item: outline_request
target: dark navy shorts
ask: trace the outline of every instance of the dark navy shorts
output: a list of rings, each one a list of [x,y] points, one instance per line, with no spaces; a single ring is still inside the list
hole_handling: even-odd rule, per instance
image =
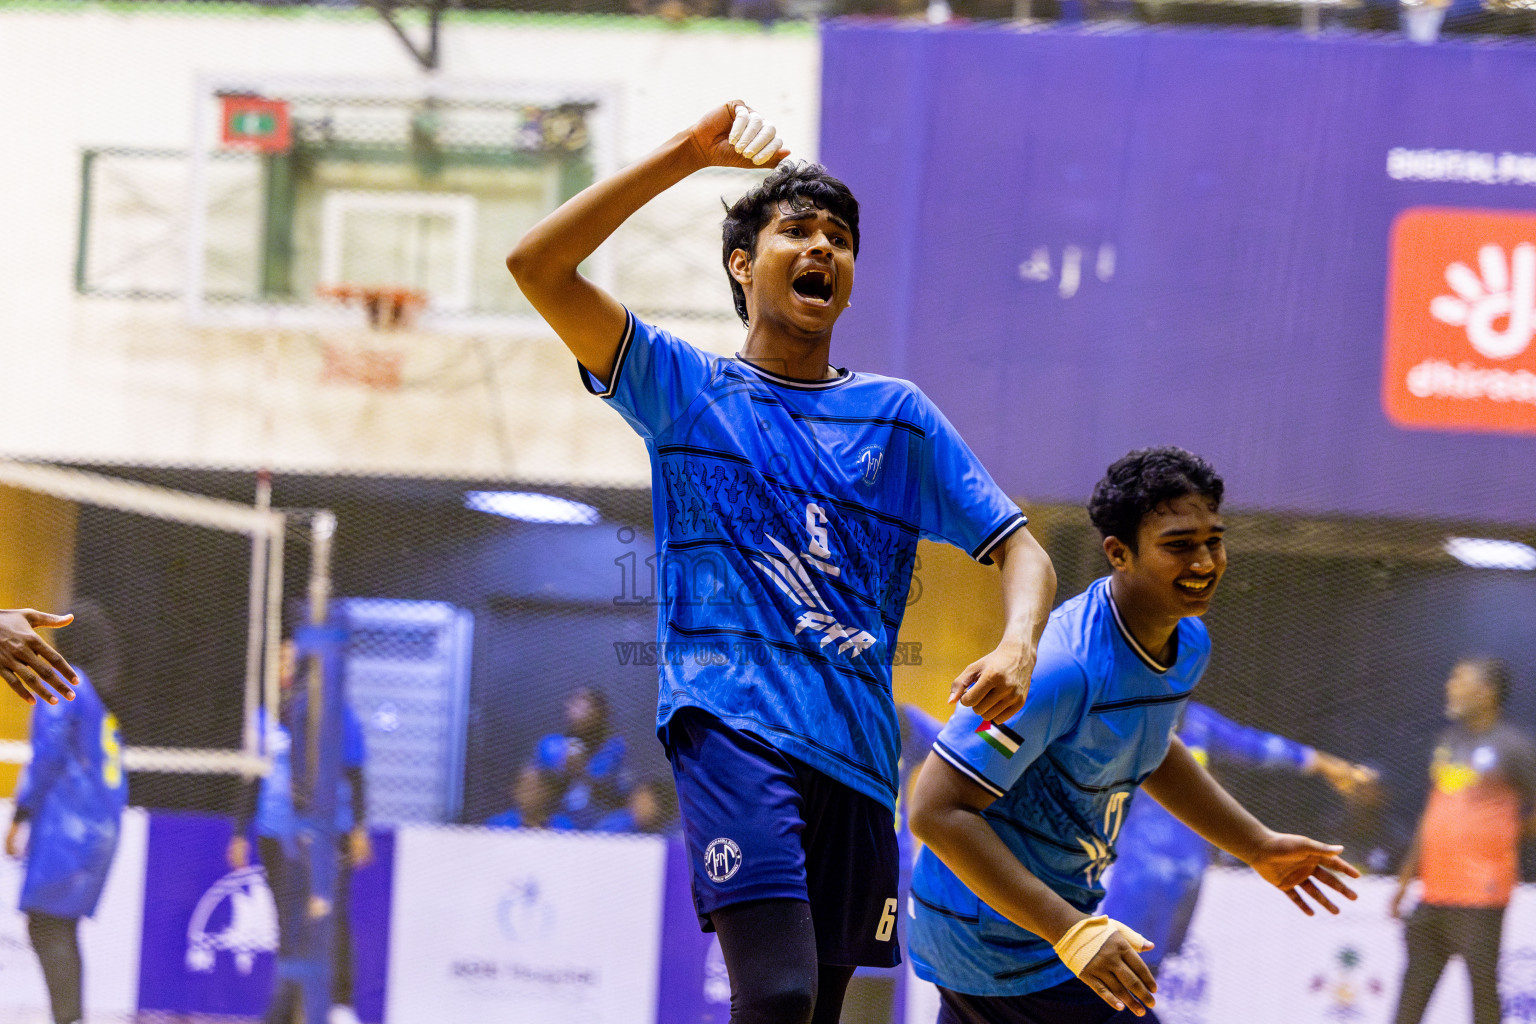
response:
[[[709,914],[726,906],[769,898],[801,899],[810,903],[820,962],[833,965],[887,967],[900,963],[897,921],[899,858],[892,811],[877,801],[788,756],[754,735],[732,728],[706,712],[687,707],[674,714],[666,735],[691,867],[693,898],[702,929],[712,931]]]
[[[1150,1009],[1144,1016],[1137,1017],[1129,1009],[1118,1012],[1076,977],[1046,990],[1015,996],[981,996],[958,993],[939,987],[942,1002],[936,1024],[1133,1024],[1158,1024],[1156,1013]]]

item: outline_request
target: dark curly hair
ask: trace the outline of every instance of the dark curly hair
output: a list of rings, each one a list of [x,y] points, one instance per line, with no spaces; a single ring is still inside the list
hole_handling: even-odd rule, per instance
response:
[[[859,210],[857,201],[846,184],[826,171],[820,164],[785,161],[762,182],[728,207],[722,226],[723,243],[722,262],[726,269],[738,315],[744,324],[749,324],[744,289],[730,274],[730,256],[737,248],[754,255],[757,237],[782,202],[795,211],[818,207],[840,218],[849,226],[853,256],[857,257],[859,246]]]
[[[1224,491],[1224,482],[1211,465],[1201,457],[1174,445],[1134,450],[1113,463],[1095,487],[1088,505],[1090,519],[1102,537],[1115,537],[1135,551],[1138,528],[1146,515],[1168,501],[1190,494],[1204,495],[1219,507]]]

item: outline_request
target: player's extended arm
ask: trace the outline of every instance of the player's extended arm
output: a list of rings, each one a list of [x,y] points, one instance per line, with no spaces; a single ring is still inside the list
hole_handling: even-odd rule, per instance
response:
[[[60,628],[72,622],[72,615],[55,615],[30,609],[0,610],[0,677],[28,704],[35,704],[37,696],[54,705],[58,699],[54,691],[66,699],[74,699],[73,685],[78,685],[78,678],[65,659],[35,632],[35,628]]]
[[[1357,764],[1286,737],[1234,722],[1204,704],[1191,703],[1187,709],[1186,726],[1195,726],[1213,760],[1230,761],[1242,765],[1264,767],[1291,767],[1305,774],[1318,775],[1343,796],[1350,796],[1376,782],[1379,774],[1373,769]]]
[[[1209,841],[1255,869],[1266,880],[1282,890],[1309,917],[1315,912],[1301,896],[1302,892],[1331,913],[1338,913],[1337,907],[1318,889],[1318,881],[1352,900],[1358,897],[1338,876],[1360,877],[1358,871],[1339,856],[1343,847],[1327,845],[1302,836],[1273,832],[1245,809],[1200,765],[1182,741],[1175,737],[1162,764],[1143,782],[1143,789],[1180,820]]]
[[[1005,918],[1058,946],[1073,928],[1090,918],[1061,898],[1016,858],[981,813],[995,798],[936,754],[929,754],[912,793],[911,832],[932,850],[975,894]],[[1118,1010],[1128,1007],[1139,1016],[1154,1004],[1155,980],[1137,953],[1151,947],[1150,943],[1135,945],[1118,927],[1112,928],[1094,956],[1073,971],[1104,1000]]]
[[[579,274],[579,266],[628,218],[659,194],[696,171],[709,166],[747,167],[776,165],[789,151],[780,147],[776,131],[737,100],[714,107],[691,128],[679,133],[648,156],[580,192],[532,227],[507,257],[506,265],[525,296],[586,369],[609,384],[627,317],[618,300]],[[768,158],[754,162],[766,150]]]
[[[991,653],[968,666],[952,683],[949,701],[973,708],[981,717],[994,721],[1005,721],[1023,708],[1039,642],[1051,610],[1058,579],[1050,558],[1025,526],[1012,533],[991,555],[1002,574],[1005,627],[1001,641]]]

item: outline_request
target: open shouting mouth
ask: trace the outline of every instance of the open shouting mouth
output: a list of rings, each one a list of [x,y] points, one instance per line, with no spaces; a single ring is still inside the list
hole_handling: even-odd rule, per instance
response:
[[[833,282],[831,274],[827,270],[811,268],[803,271],[795,277],[792,283],[793,290],[801,297],[820,304],[829,304],[833,296]]]

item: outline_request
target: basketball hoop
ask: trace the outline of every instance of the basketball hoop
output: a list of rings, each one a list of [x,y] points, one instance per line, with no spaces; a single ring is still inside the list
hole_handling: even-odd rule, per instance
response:
[[[367,314],[369,326],[376,329],[392,329],[411,326],[419,312],[427,305],[427,295],[422,292],[407,287],[343,285],[322,286],[317,290],[321,296],[347,305],[360,304]]]

